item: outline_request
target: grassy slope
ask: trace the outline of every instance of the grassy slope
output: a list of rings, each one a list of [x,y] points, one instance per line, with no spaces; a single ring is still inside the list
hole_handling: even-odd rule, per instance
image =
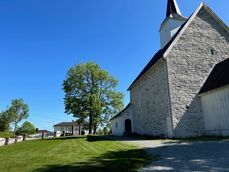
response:
[[[143,151],[133,146],[124,144],[116,141],[104,140],[94,140],[89,141],[85,138],[68,138],[64,139],[46,140],[28,141],[23,143],[19,143],[15,145],[11,145],[0,148],[0,171],[3,172],[5,171],[10,172],[15,171],[19,172],[30,171],[65,171],[63,172],[72,171],[110,171],[134,171],[148,162],[149,158]]]
[[[13,134],[9,132],[0,132],[0,138],[10,137],[14,137],[14,134]]]

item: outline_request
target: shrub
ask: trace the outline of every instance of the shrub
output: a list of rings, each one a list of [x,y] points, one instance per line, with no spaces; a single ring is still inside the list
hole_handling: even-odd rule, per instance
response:
[[[35,126],[31,123],[29,121],[25,121],[22,126],[18,129],[17,134],[34,134],[36,131]]]

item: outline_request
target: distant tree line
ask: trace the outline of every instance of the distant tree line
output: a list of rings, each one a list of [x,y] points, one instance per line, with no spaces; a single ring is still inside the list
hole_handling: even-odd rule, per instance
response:
[[[98,127],[107,128],[111,127],[109,121],[111,117],[122,109],[124,105],[123,102],[124,95],[117,90],[118,81],[106,71],[97,64],[92,62],[87,62],[89,63],[78,64],[72,67],[68,70],[66,78],[63,83],[63,89],[65,93],[64,104],[65,102],[65,112],[72,115],[77,118],[78,124],[85,125],[85,122],[88,126],[89,134],[96,134],[97,129]]]
[[[13,101],[12,99],[11,105],[4,111],[0,112],[0,132],[3,132],[10,131],[10,126],[13,126],[13,131],[14,135],[16,132],[30,133],[34,133],[35,131],[35,127],[31,123],[27,121],[23,123],[23,124],[19,129],[18,124],[18,123],[22,121],[23,119],[27,119],[29,116],[29,108],[27,104],[25,103],[24,103],[23,99],[14,99]]]

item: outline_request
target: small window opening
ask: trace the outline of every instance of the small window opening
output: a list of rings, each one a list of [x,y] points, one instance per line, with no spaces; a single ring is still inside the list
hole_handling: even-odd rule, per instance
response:
[[[215,54],[214,49],[211,49],[211,54],[214,55]]]
[[[116,121],[116,128],[118,128],[118,123]]]

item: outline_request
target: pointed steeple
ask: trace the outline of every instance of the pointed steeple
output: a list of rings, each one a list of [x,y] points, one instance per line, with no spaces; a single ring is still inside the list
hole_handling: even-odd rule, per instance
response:
[[[171,39],[176,33],[182,25],[186,20],[187,19],[183,16],[182,15],[178,6],[176,2],[176,0],[168,0],[167,8],[166,17],[162,24],[161,23],[160,32],[161,48],[163,48]]]
[[[177,0],[168,0],[167,8],[166,17],[172,17],[173,14],[176,14],[181,15],[181,13],[176,1]]]

